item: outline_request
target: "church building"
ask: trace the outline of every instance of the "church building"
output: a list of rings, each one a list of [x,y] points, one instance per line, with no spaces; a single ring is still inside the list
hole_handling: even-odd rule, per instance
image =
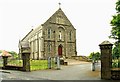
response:
[[[70,58],[71,56],[75,56],[77,55],[76,46],[76,30],[69,20],[68,19],[60,7],[45,23],[40,25],[40,26],[35,29],[33,29],[19,42],[23,42],[28,41],[30,45],[31,51],[31,59],[41,59],[49,57],[56,57],[54,56],[65,57]]]

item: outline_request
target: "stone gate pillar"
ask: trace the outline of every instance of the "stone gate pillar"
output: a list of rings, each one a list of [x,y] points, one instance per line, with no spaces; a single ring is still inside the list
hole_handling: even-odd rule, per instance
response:
[[[23,62],[23,71],[25,71],[29,72],[30,70],[30,52],[31,54],[30,49],[29,42],[21,42],[21,54]]]
[[[112,44],[108,41],[104,41],[98,46],[100,46],[101,54],[101,79],[111,79],[111,75],[112,61],[112,48],[113,44]]]
[[[3,69],[7,66],[7,62],[8,56],[2,56],[3,60]]]
[[[30,70],[30,53],[28,52],[23,52],[22,54],[23,66],[23,71],[27,71],[28,73]]]
[[[2,55],[1,55],[3,59],[3,67],[1,68],[5,69],[7,65],[8,61],[7,62],[8,58],[9,57],[13,56],[6,51],[2,51]]]

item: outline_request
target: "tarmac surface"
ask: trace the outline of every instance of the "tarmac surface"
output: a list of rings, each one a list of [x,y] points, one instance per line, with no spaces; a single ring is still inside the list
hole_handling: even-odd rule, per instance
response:
[[[0,70],[1,72],[0,71],[1,80],[101,80],[100,73],[100,63],[96,64],[96,70],[94,71],[92,71],[92,66],[91,62],[87,62],[74,60],[65,60],[68,61],[68,65],[66,66],[62,65],[60,66],[60,70],[52,69],[43,70],[28,72],[24,72],[12,70]]]

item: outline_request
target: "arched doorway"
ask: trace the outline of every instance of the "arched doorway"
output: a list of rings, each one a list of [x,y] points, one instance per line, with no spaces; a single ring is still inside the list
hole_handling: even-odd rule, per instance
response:
[[[58,54],[61,58],[62,54],[62,47],[61,43],[58,47]]]

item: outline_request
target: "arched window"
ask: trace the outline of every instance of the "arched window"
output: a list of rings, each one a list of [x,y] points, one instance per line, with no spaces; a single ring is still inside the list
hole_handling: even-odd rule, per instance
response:
[[[72,31],[70,31],[69,35],[69,39],[72,40]]]
[[[51,29],[49,27],[48,32],[48,38],[51,38]]]
[[[63,39],[62,38],[62,35],[60,30],[59,32],[59,40]]]

